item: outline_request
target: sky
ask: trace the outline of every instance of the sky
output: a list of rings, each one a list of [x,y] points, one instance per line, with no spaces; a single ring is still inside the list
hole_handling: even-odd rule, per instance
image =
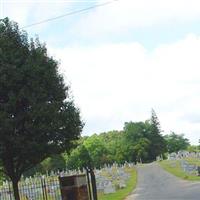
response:
[[[19,23],[19,27],[27,31],[30,37],[39,36],[41,42],[45,42],[50,55],[60,62],[59,71],[64,77],[66,84],[70,84],[75,103],[80,109],[82,118],[85,123],[82,135],[89,135],[114,130],[123,130],[124,122],[135,121],[142,121],[150,119],[152,107],[157,114],[164,134],[168,134],[172,131],[178,134],[185,134],[192,144],[197,144],[200,137],[200,20],[200,0],[170,0],[166,1],[154,0],[42,0],[0,0],[0,18],[8,17]],[[86,8],[97,5],[101,5],[108,2],[106,6],[98,6],[93,9],[29,27],[28,25]]]

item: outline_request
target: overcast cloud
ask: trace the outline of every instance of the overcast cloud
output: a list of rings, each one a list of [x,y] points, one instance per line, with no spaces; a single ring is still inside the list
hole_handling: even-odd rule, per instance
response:
[[[192,124],[190,120],[182,117],[187,113],[200,113],[200,108],[197,106],[200,99],[198,95],[200,92],[200,81],[198,81],[198,67],[200,64],[199,55],[191,52],[195,49],[200,49],[200,38],[193,35],[189,35],[176,43],[166,45],[162,45],[152,51],[147,51],[144,47],[137,43],[121,44],[107,44],[102,46],[85,48],[78,48],[52,49],[51,52],[58,58],[62,59],[61,71],[67,74],[68,80],[73,80],[72,84],[73,92],[77,103],[80,107],[83,114],[84,120],[95,123],[95,127],[91,124],[86,124],[86,129],[90,132],[98,132],[106,130],[118,129],[123,128],[123,122],[131,120],[135,121],[149,119],[151,107],[155,109],[161,121],[161,124],[166,133],[171,130],[180,132],[190,136],[193,130],[195,133],[193,137],[198,139],[197,131],[200,130],[200,124]],[[93,122],[95,118],[97,122]]]
[[[150,117],[151,108],[154,108],[160,120],[164,134],[174,131],[178,133],[183,133],[193,144],[197,144],[200,137],[200,94],[200,75],[199,71],[200,61],[200,30],[199,26],[200,14],[200,2],[196,0],[170,0],[166,1],[152,0],[119,0],[107,6],[94,9],[89,12],[73,16],[27,29],[30,35],[38,34],[43,42],[45,41],[51,55],[55,56],[60,62],[60,70],[63,74],[67,83],[71,83],[72,90],[76,104],[80,107],[82,117],[86,124],[83,133],[88,134],[98,133],[115,129],[123,129],[124,122],[145,120]],[[53,1],[47,0],[40,3],[32,1],[22,1],[16,0],[1,2],[1,16],[7,16],[16,21],[22,26],[69,12],[73,10],[82,8],[107,1],[87,1],[83,2],[77,1]]]

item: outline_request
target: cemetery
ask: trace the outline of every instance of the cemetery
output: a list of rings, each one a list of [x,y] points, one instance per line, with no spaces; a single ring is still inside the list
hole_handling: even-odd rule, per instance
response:
[[[151,108],[151,116],[145,119],[147,109],[156,106],[168,124],[169,131],[179,124],[184,129],[181,123],[197,121],[189,118],[199,116],[194,113],[187,113],[190,109],[189,105],[178,117],[179,123],[169,123],[177,114],[173,115],[175,104],[168,110],[162,108],[172,104],[175,99],[181,99],[191,93],[189,76],[195,78],[197,73],[190,69],[191,62],[186,62],[193,59],[195,65],[196,46],[189,44],[197,43],[199,32],[191,31],[192,37],[184,31],[181,35],[181,39],[173,38],[173,42],[168,44],[170,34],[166,34],[174,22],[179,21],[178,27],[182,28],[181,18],[174,14],[174,6],[161,6],[161,10],[169,7],[167,15],[158,9],[161,16],[155,12],[149,22],[148,15],[151,11],[151,6],[145,5],[144,10],[136,11],[144,6],[139,4],[121,5],[123,1],[111,0],[107,2],[87,2],[88,6],[72,4],[61,5],[56,2],[55,6],[48,0],[44,5],[44,10],[40,6],[32,4],[23,6],[18,2],[14,7],[4,1],[1,11],[8,9],[10,12],[3,12],[0,21],[0,146],[0,200],[122,200],[136,187],[137,179],[140,196],[135,199],[167,199],[171,189],[178,188],[180,184],[167,179],[177,179],[159,167],[158,162],[167,171],[183,179],[200,181],[200,140],[196,130],[192,130],[187,136],[195,133],[199,141],[197,146],[189,143],[192,138],[185,138],[184,134],[178,134],[172,131],[168,133],[162,129],[155,110]],[[168,83],[171,76],[170,67],[181,58],[187,58],[184,63],[185,73],[173,73],[172,82]],[[27,28],[69,16],[71,20],[57,20],[57,24],[46,26],[42,33],[43,28],[26,30]],[[110,22],[120,16],[120,25],[114,22],[115,27],[109,26],[109,34],[102,32],[107,31],[105,22]],[[131,37],[124,35],[127,41],[123,41],[123,35],[114,38],[112,33],[120,32],[122,27]],[[200,196],[200,182],[199,187],[191,191],[188,185],[192,199]],[[140,20],[137,16],[127,15],[128,10],[135,14],[140,13],[145,13],[144,20]],[[82,30],[94,33],[98,32],[99,36],[94,38],[87,34],[82,34]],[[71,81],[75,83],[77,97],[74,99]],[[179,190],[172,192],[184,196],[184,191],[180,185]],[[38,36],[33,37],[35,31],[46,41],[41,42]],[[184,47],[182,51],[170,51],[175,47]],[[163,33],[166,35],[160,41],[154,40]],[[156,34],[148,34],[147,26],[151,28]],[[195,10],[191,7],[191,14],[200,6],[193,6]],[[121,17],[117,10],[125,14],[125,18]],[[159,32],[160,27],[166,27],[166,30]],[[152,9],[159,8],[160,5],[153,5]],[[182,20],[188,23],[193,17],[186,21],[184,16]],[[171,86],[178,91],[172,93]],[[185,93],[181,93],[180,87],[184,88]],[[186,8],[179,12],[184,15]],[[112,3],[116,3],[116,7],[111,8]],[[131,17],[140,21],[135,23]],[[42,20],[31,22],[35,18]],[[102,9],[109,4],[108,9]],[[75,13],[77,18],[71,18]],[[92,32],[87,28],[92,26]],[[120,124],[125,118],[124,125]],[[24,13],[29,14],[21,18]],[[180,74],[187,75],[180,78]],[[166,198],[162,195],[166,191]],[[84,19],[89,23],[83,23]],[[44,14],[47,18],[42,19]],[[115,127],[121,128],[116,131]],[[78,16],[80,12],[82,19]],[[14,21],[19,20],[20,24]],[[148,35],[146,39],[144,33]],[[51,16],[52,11],[55,15]]]
[[[19,183],[19,191],[21,200],[62,200],[59,179],[59,177],[64,177],[81,175],[86,173],[85,171],[81,172],[80,170],[64,170],[60,172],[51,172],[44,175],[39,175],[32,177],[27,178],[22,177]],[[115,164],[111,166],[106,166],[101,169],[94,169],[96,179],[96,183],[97,191],[100,196],[109,194],[114,193],[121,189],[126,188],[127,181],[130,179],[130,175],[129,171],[134,169],[134,164],[127,164],[119,166]],[[0,188],[0,200],[14,200],[13,192],[11,184],[9,181],[4,181]]]
[[[200,152],[192,152],[184,151],[180,151],[176,153],[172,153],[168,155],[168,159],[164,161],[161,161],[160,164],[164,169],[177,176],[184,179],[191,180],[200,180],[200,170],[199,172],[200,166]]]
[[[176,153],[174,152],[168,155],[168,160],[175,160],[189,158],[195,158],[200,160],[200,152],[193,152],[183,151],[179,151]]]

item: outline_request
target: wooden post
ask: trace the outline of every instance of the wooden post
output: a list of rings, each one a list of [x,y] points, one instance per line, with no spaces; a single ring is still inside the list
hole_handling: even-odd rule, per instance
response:
[[[89,168],[84,168],[86,169],[86,173],[88,185],[89,195],[90,200],[92,200],[91,191],[91,187],[90,183],[91,185],[90,180],[88,169]]]
[[[91,181],[92,185],[93,196],[93,200],[97,200],[97,194],[96,181],[94,172],[92,168],[90,168]]]

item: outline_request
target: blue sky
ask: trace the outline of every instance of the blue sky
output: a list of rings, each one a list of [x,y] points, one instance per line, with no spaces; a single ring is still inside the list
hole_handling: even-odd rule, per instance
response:
[[[150,117],[151,108],[154,108],[160,120],[164,134],[174,131],[178,133],[184,133],[190,140],[192,144],[197,144],[200,137],[200,75],[199,71],[200,63],[200,2],[196,0],[170,0],[166,1],[152,0],[118,0],[108,5],[46,23],[24,29],[32,36],[38,35],[41,41],[45,42],[50,54],[60,61],[60,71],[64,76],[66,83],[70,83],[76,104],[80,107],[82,117],[86,124],[82,134],[87,135],[117,129],[123,129],[124,122],[145,120]],[[19,23],[20,27],[68,13],[74,11],[110,1],[103,0],[75,1],[64,0],[60,1],[50,0],[37,1],[29,0],[0,0],[0,18],[7,17]]]

